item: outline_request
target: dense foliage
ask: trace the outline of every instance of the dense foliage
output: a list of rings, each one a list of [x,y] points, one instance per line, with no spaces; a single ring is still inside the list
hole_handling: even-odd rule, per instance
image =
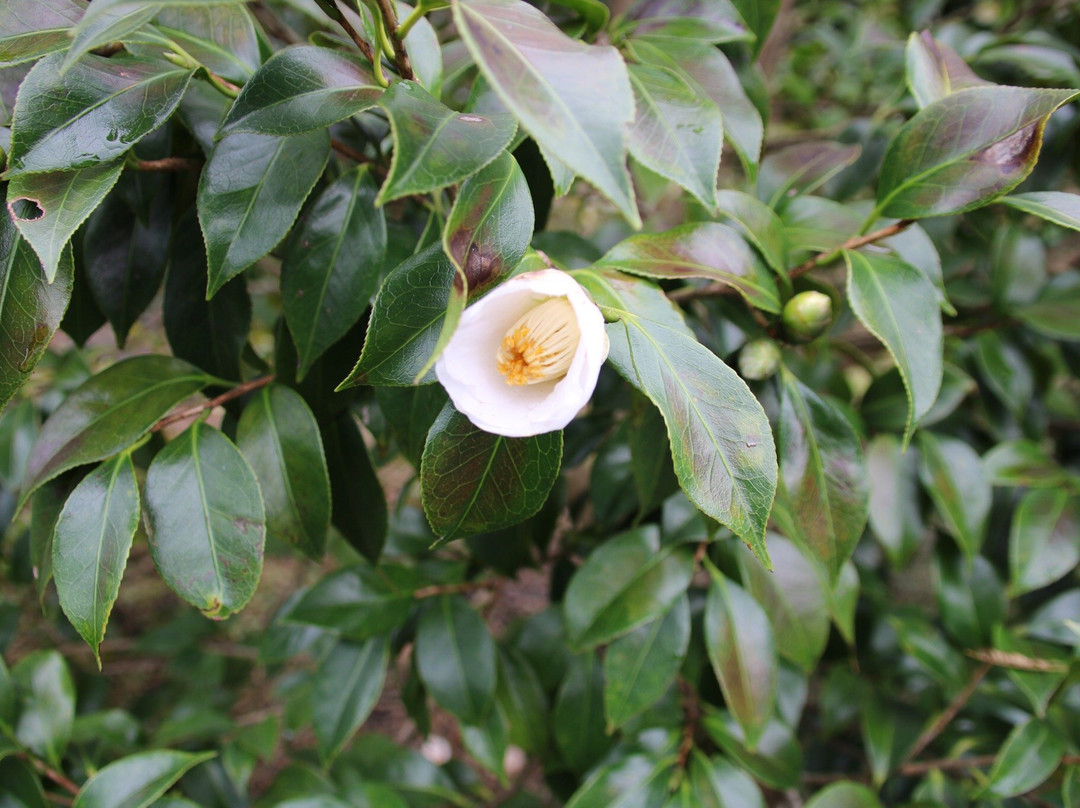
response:
[[[1080,110],[1080,6],[1066,2],[666,0],[256,0],[1,0],[0,5],[0,194],[0,522],[0,805],[4,808],[463,806],[606,808],[1080,806]],[[484,345],[479,324],[547,283],[589,362],[570,394],[474,384],[467,368],[519,343]]]

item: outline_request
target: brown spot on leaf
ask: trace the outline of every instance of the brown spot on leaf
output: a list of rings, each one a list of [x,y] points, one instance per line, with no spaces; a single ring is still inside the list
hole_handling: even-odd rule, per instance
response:
[[[973,158],[978,162],[995,166],[1005,173],[1010,173],[1023,168],[1031,162],[1039,148],[1041,141],[1042,123],[1034,123],[1020,130],[976,154]]]

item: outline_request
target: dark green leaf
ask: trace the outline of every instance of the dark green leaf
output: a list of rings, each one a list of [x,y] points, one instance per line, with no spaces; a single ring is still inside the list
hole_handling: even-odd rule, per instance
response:
[[[175,226],[171,248],[170,262],[164,290],[163,315],[164,327],[173,353],[219,378],[233,380],[241,379],[240,355],[247,341],[252,317],[252,305],[244,280],[239,278],[225,284],[211,300],[206,299],[208,277],[205,251],[197,246],[202,239],[194,212],[190,210]]]
[[[0,214],[0,331],[5,336],[0,342],[0,410],[4,407],[22,387],[45,352],[67,308],[72,293],[73,263],[71,250],[65,251],[59,261],[53,282],[49,284],[43,274],[41,264],[30,245],[20,234],[9,216]]]
[[[754,52],[755,56],[759,54],[766,41],[780,10],[782,0],[732,0],[733,4],[751,31],[755,35]]]
[[[1074,193],[1052,192],[1033,192],[1001,197],[1000,202],[1018,210],[1037,216],[1066,228],[1080,230],[1080,195]]]
[[[1009,552],[1012,590],[1015,595],[1042,588],[1065,576],[1080,563],[1080,543],[1076,540],[1080,533],[1080,498],[1062,489],[1042,489],[1027,492],[1018,505],[1011,524]]]
[[[53,172],[92,167],[119,158],[144,136],[164,123],[176,109],[194,71],[167,63],[124,56],[109,58],[87,55],[62,74],[59,68],[65,54],[57,53],[42,60],[31,70],[21,87],[16,105],[8,172],[9,176],[26,173]]]
[[[989,84],[977,76],[952,48],[934,39],[929,31],[910,33],[905,51],[907,84],[918,105],[922,108],[959,90]]]
[[[784,224],[773,210],[755,197],[740,191],[724,190],[717,193],[717,205],[719,213],[735,222],[739,230],[755,245],[771,268],[783,278],[786,278],[787,256],[787,248]]]
[[[404,196],[429,192],[460,182],[490,163],[510,144],[516,130],[516,123],[510,114],[481,115],[470,113],[459,113],[444,106],[414,82],[401,81],[392,85],[379,100],[379,105],[386,111],[393,132],[394,152],[390,170],[377,198],[378,205]]]
[[[93,650],[100,663],[99,646],[104,638],[108,620],[117,596],[134,535],[139,523],[140,507],[139,491],[130,455],[125,453],[105,462],[83,479],[70,495],[56,523],[53,545],[53,571],[61,607],[72,624]]]
[[[917,423],[929,410],[937,398],[943,373],[943,342],[941,318],[935,287],[923,274],[903,261],[888,255],[844,250],[848,271],[847,296],[853,310],[862,323],[883,343],[893,357],[904,381],[908,397],[909,412],[904,441],[906,446]]]
[[[699,222],[680,226],[664,233],[634,235],[614,247],[596,264],[597,268],[616,269],[645,277],[665,279],[704,278],[726,284],[736,289],[753,305],[765,311],[780,313],[780,302],[773,275],[738,232],[722,223]]]
[[[890,434],[880,434],[872,440],[866,449],[867,477],[869,488],[869,522],[871,530],[883,547],[894,567],[903,567],[919,548],[926,530],[919,507],[917,454],[912,450],[904,452],[899,438]]]
[[[1028,699],[1035,714],[1040,718],[1045,718],[1051,700],[1065,681],[1068,674],[1068,655],[1064,650],[1054,645],[1029,641],[1018,636],[1000,624],[994,627],[994,648],[1007,654],[1014,654],[1029,658],[1044,660],[1052,665],[1056,663],[1057,669],[1027,672],[1016,670],[1008,670],[1007,674],[1012,681]]]
[[[1033,488],[1052,488],[1067,484],[1070,478],[1068,472],[1059,466],[1042,445],[1033,440],[1004,441],[986,453],[982,460],[985,471],[994,486],[1021,486]]]
[[[75,712],[75,686],[66,662],[59,652],[51,649],[30,653],[11,669],[11,677],[21,698],[21,710],[14,728],[15,739],[54,766],[58,766],[69,741]]]
[[[649,525],[608,540],[592,553],[571,579],[566,591],[563,608],[568,640],[573,650],[587,650],[663,616],[685,592],[693,572],[692,550],[688,547],[661,546],[659,531],[655,525]]]
[[[633,121],[634,100],[625,65],[619,53],[611,46],[593,46],[568,38],[542,12],[521,0],[458,0],[452,4],[457,29],[485,78],[505,105],[546,152],[597,187],[634,226],[641,226],[625,161],[626,144],[624,130]]]
[[[360,59],[344,51],[310,45],[297,45],[277,52],[247,81],[222,124],[221,133],[248,132],[277,136],[297,135],[324,128],[374,105],[383,92]]]
[[[32,60],[51,52],[67,48],[70,43],[69,31],[81,18],[86,7],[80,0],[8,0],[0,10],[0,65],[7,66]]]
[[[364,348],[355,368],[340,388],[362,384],[383,385],[411,385],[432,354],[440,334],[457,271],[439,243],[433,245],[405,261],[388,275],[375,299]],[[433,374],[428,374],[422,381],[433,381]]]
[[[933,102],[914,116],[894,138],[884,158],[877,190],[877,211],[886,216],[913,218],[960,213],[980,206],[1015,187],[1031,172],[1038,155],[1047,118],[1059,107],[1076,97],[1077,91],[996,86],[967,88]]]
[[[626,440],[630,450],[630,464],[637,496],[639,511],[643,516],[661,505],[664,500],[678,489],[678,482],[675,476],[671,452],[663,417],[660,412],[645,396],[637,394],[633,397],[628,424]],[[594,462],[594,478],[597,468]]]
[[[500,709],[506,716],[509,726],[509,741],[528,752],[539,754],[546,749],[548,738],[549,705],[543,688],[536,673],[526,659],[517,650],[499,647],[497,697]]]
[[[862,152],[859,145],[822,141],[796,144],[772,153],[762,161],[758,182],[758,195],[775,209],[792,197],[812,193],[841,171],[854,163]]]
[[[645,166],[680,185],[712,210],[716,204],[716,181],[723,140],[723,124],[719,108],[709,98],[698,95],[684,79],[669,68],[646,65],[632,65],[629,69],[637,107],[636,118],[630,130],[628,146],[631,154]]]
[[[778,663],[771,626],[764,610],[745,590],[725,578],[714,569],[710,569],[712,577],[705,609],[704,625],[705,641],[708,656],[721,687],[727,707],[735,717],[743,731],[747,747],[752,751],[756,748],[773,714],[776,698]]]
[[[179,44],[202,65],[225,79],[243,83],[258,69],[262,61],[260,50],[260,34],[256,32],[255,19],[245,6],[226,2],[199,6],[180,7],[176,2],[163,7],[155,18],[157,29],[175,43]]]
[[[685,595],[678,599],[665,616],[658,617],[612,642],[605,653],[603,664],[604,680],[604,709],[610,733],[657,702],[672,685],[688,649],[690,637],[690,613],[689,602]]]
[[[293,137],[280,137],[241,133],[227,136],[219,141],[201,175],[198,194],[198,214],[206,244],[209,270],[208,298],[212,297],[225,283],[265,255],[279,243],[293,225],[303,203],[321,174],[329,156],[331,139],[325,129]]]
[[[213,752],[191,753],[169,750],[156,750],[136,754],[118,760],[103,768],[90,778],[79,792],[74,801],[74,808],[147,808],[166,792],[184,773],[215,756]]]
[[[32,574],[39,599],[44,604],[45,595],[53,573],[53,546],[56,523],[68,497],[81,479],[80,470],[73,470],[47,483],[40,488],[32,500],[31,507],[29,550]]]
[[[924,487],[934,502],[947,530],[957,541],[962,550],[970,557],[977,553],[985,535],[991,502],[991,486],[979,457],[969,445],[957,439],[937,436],[924,431],[920,436],[920,475]]]
[[[606,735],[603,711],[603,682],[601,665],[594,652],[590,652],[571,658],[564,678],[559,687],[556,695],[552,719],[555,744],[569,768],[576,772],[585,772],[600,760],[611,744],[611,739]]]
[[[424,509],[434,532],[443,540],[487,532],[516,524],[537,513],[544,504],[559,472],[562,453],[562,431],[523,438],[510,438],[481,431],[448,403],[430,430],[421,465],[420,477]]]
[[[839,782],[830,785],[820,791],[810,800],[805,804],[807,808],[881,808],[881,803],[873,792],[862,784],[851,782]]]
[[[39,777],[28,764],[14,757],[0,757],[0,800],[11,808],[47,808],[48,804]]]
[[[868,690],[860,706],[863,742],[875,787],[880,788],[891,773],[903,762],[919,735],[920,722],[909,706],[894,704],[883,692]]]
[[[80,170],[16,176],[8,183],[7,206],[17,228],[38,255],[47,280],[53,283],[64,260],[64,251],[76,230],[102,201],[121,176],[122,160],[111,163],[91,166]]]
[[[781,790],[793,787],[798,784],[803,768],[802,750],[792,730],[778,718],[771,720],[765,727],[757,743],[752,749],[746,744],[743,732],[736,720],[728,713],[718,713],[709,709],[703,720],[703,727],[710,737],[747,772],[757,780],[773,788]]]
[[[707,515],[730,527],[767,564],[768,555],[764,542],[765,527],[775,493],[777,475],[776,456],[770,427],[761,406],[736,373],[688,334],[679,314],[660,291],[650,284],[584,270],[575,276],[587,287],[608,318],[621,320],[608,326],[611,349],[609,357],[618,372],[649,397],[660,410],[667,424],[676,474],[687,496]]]
[[[1001,797],[1012,797],[1032,790],[1043,782],[1057,769],[1065,749],[1061,734],[1051,726],[1041,721],[1033,719],[1016,727],[1010,734],[998,753],[995,763],[989,775],[990,779],[986,789],[988,793]]]
[[[420,615],[414,651],[420,676],[425,686],[436,702],[467,724],[476,724],[484,719],[494,704],[496,681],[496,649],[486,624],[468,602],[460,597],[441,596],[432,602]]]
[[[654,808],[661,805],[668,795],[671,772],[667,766],[658,765],[656,761],[644,755],[632,755],[600,768],[582,784],[566,804],[567,808]],[[577,760],[572,763],[577,768]]]
[[[380,482],[375,473],[364,438],[351,415],[344,413],[322,427],[322,439],[326,452],[331,484],[332,522],[354,548],[370,561],[377,561],[386,540],[388,520],[386,499]]]
[[[1048,289],[1040,299],[1019,309],[1015,312],[1026,325],[1049,338],[1073,342],[1080,342],[1080,284],[1063,289]]]
[[[785,368],[782,372],[782,389],[778,438],[779,466],[789,524],[795,535],[790,536],[811,550],[832,578],[838,575],[841,567],[852,553],[867,523],[869,503],[867,468],[860,441],[850,422],[838,408],[806,387]]]
[[[145,355],[126,359],[93,376],[68,396],[45,423],[29,459],[21,496],[23,502],[43,483],[74,467],[108,458],[134,444],[169,410],[205,386],[211,379],[182,360],[160,355]]]
[[[1007,609],[1005,593],[993,564],[980,554],[970,561],[960,556],[949,558],[938,557],[935,573],[938,607],[945,630],[966,648],[976,648],[989,644],[993,627],[1005,620]]]
[[[123,346],[130,328],[156,295],[165,273],[170,239],[171,187],[167,186],[161,190],[152,204],[149,220],[143,223],[116,193],[108,196],[87,221],[83,236],[83,254],[86,276],[98,308],[108,319],[116,335],[118,346]],[[183,250],[190,252],[190,244],[183,244]]]
[[[263,503],[256,476],[238,449],[219,431],[197,422],[158,453],[147,472],[145,490],[149,544],[156,568],[169,586],[185,600],[211,618],[223,619],[242,608],[253,595],[261,573],[265,523]]]
[[[346,333],[359,319],[376,289],[384,261],[387,237],[384,213],[374,207],[376,188],[366,167],[358,167],[341,176],[323,192],[305,215],[287,246],[282,266],[282,295],[285,317],[294,340],[299,360],[298,377],[302,379],[319,356]]]
[[[245,407],[237,427],[236,442],[255,472],[264,501],[268,533],[292,543],[315,561],[324,555],[331,514],[331,497],[330,482],[318,424],[301,396],[289,388],[279,385],[272,385],[257,392]]]
[[[303,594],[298,602],[289,609],[284,620],[326,628],[352,640],[360,641],[388,633],[403,623],[411,613],[413,602],[413,589],[404,582],[395,582],[394,577],[386,572],[395,568],[384,567],[381,573],[365,562],[327,575]]]
[[[320,759],[325,767],[337,756],[368,717],[382,691],[390,656],[389,641],[384,637],[378,637],[357,645],[346,641],[339,642],[321,664],[317,672],[313,675],[314,699],[313,723]]]

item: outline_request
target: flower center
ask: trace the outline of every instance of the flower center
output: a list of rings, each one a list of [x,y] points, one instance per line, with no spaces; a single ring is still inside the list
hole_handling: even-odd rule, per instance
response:
[[[528,311],[507,331],[496,354],[497,368],[510,385],[534,384],[563,377],[570,367],[581,336],[573,306],[565,297],[551,297]]]

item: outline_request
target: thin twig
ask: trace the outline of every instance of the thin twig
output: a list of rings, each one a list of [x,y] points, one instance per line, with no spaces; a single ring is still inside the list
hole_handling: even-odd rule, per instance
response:
[[[385,30],[388,35],[393,48],[395,65],[400,76],[407,80],[415,80],[415,75],[403,43],[397,32],[398,22],[394,5],[390,0],[377,0],[377,4],[380,10]]]
[[[61,773],[53,769],[42,760],[35,755],[28,752],[21,752],[16,754],[23,759],[31,763],[38,771],[42,775],[72,795],[78,794],[80,787]]]
[[[988,665],[1019,670],[1053,673],[1068,673],[1069,665],[1062,661],[1030,657],[1022,654],[1002,651],[995,649],[980,649],[978,650],[966,650],[966,655]]]
[[[991,668],[990,664],[984,663],[975,670],[967,683],[933,724],[920,735],[905,757],[905,762],[911,761],[924,751],[948,726],[968,701],[975,691],[982,680]]]
[[[166,171],[171,172],[190,171],[196,171],[201,169],[204,163],[204,159],[192,157],[182,157],[175,156],[151,160],[133,160],[128,163],[128,167],[141,172],[157,172]]]
[[[913,762],[902,765],[899,770],[900,774],[907,776],[922,776],[936,769],[943,771],[961,771],[973,768],[981,768],[993,765],[997,759],[997,755],[990,754],[959,758],[939,759]],[[1080,755],[1064,755],[1060,761],[1060,765],[1069,766],[1080,764]]]
[[[165,416],[157,421],[151,428],[150,432],[156,432],[172,424],[192,418],[207,410],[211,409],[254,390],[267,386],[275,380],[274,374],[243,383],[219,395],[200,404]]]
[[[498,582],[491,580],[483,580],[481,581],[468,581],[456,584],[434,585],[418,589],[413,592],[413,598],[419,600],[449,594],[465,593],[494,587]]]
[[[678,681],[681,705],[684,715],[683,729],[676,762],[676,769],[681,770],[686,768],[693,745],[694,737],[701,713],[697,698],[692,685],[681,677]]]
[[[371,44],[365,41],[342,13],[337,21],[357,46],[368,61],[375,65],[376,57]]]
[[[331,142],[332,148],[336,151],[358,163],[366,164],[369,163],[375,163],[375,161],[353,148],[339,140],[331,138]]]

